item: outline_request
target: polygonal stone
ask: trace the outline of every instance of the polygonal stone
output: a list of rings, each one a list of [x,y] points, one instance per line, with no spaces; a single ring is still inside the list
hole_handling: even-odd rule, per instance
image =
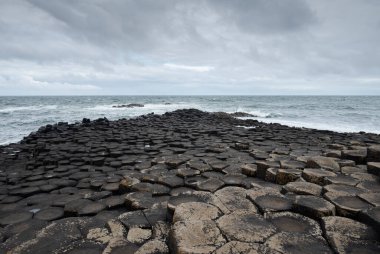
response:
[[[158,178],[158,183],[166,185],[172,188],[179,187],[184,185],[184,181],[181,177],[175,176],[163,176]]]
[[[265,220],[262,216],[250,211],[239,210],[223,216],[217,220],[217,224],[229,241],[233,241],[233,240],[245,242],[254,242],[261,243],[265,241],[268,237],[272,235],[276,232],[276,228],[270,223]]]
[[[215,222],[211,220],[201,221],[188,220],[186,221],[180,221],[175,223],[172,227],[169,238],[169,244],[173,253],[181,253],[185,254],[196,253],[210,253],[214,251],[219,247],[225,244],[226,242],[221,233]]]
[[[285,193],[291,192],[299,195],[309,195],[320,196],[322,192],[322,187],[316,184],[311,183],[307,182],[291,182],[289,183],[288,183],[284,186],[283,187],[282,191]]]
[[[302,175],[302,176],[306,181],[320,185],[324,185],[324,177],[332,176],[336,176],[336,174],[332,172],[323,169],[315,168],[307,168],[303,170]]]
[[[86,204],[82,206],[78,209],[78,215],[93,215],[98,213],[106,208],[106,205],[102,203],[98,202],[92,202],[87,204]]]
[[[183,203],[179,205],[175,208],[175,210],[173,218],[173,223],[178,222],[176,221],[191,220],[212,220],[216,219],[222,215],[219,209],[216,207],[212,205],[206,203],[196,202],[190,202],[186,203]]]
[[[259,249],[260,245],[256,243],[248,243],[236,241],[230,241],[217,250],[216,249],[215,254],[247,254],[245,253],[255,254]]]
[[[150,240],[141,246],[134,254],[169,254],[169,249],[166,243],[162,241],[156,240]]]
[[[360,194],[365,193],[365,190],[353,186],[337,184],[331,184],[323,187],[323,190],[328,193],[335,193],[339,195],[346,195],[344,196],[352,195],[356,195]]]
[[[242,185],[242,181],[247,177],[245,175],[237,173],[231,173],[233,174],[228,174],[224,175],[221,179],[226,185],[235,186],[240,186]]]
[[[138,228],[134,227],[136,228],[130,228],[128,232],[127,239],[129,242],[137,244],[141,244],[148,240],[151,237],[152,233],[151,229],[146,229]]]
[[[288,183],[291,182],[295,181],[300,178],[302,171],[298,169],[288,168],[290,169],[282,169],[280,168],[277,173],[276,178],[276,183],[279,184],[283,185]]]
[[[254,164],[246,164],[242,166],[241,165],[241,169],[242,173],[248,176],[254,176],[252,177],[256,176],[257,168],[258,167]]]
[[[64,216],[64,211],[62,208],[58,207],[48,207],[50,208],[43,209],[36,213],[34,216],[35,219],[44,220],[49,221],[58,219]]]
[[[368,161],[371,161],[380,162],[380,145],[373,145],[369,147],[368,148]]]
[[[359,149],[355,150],[343,150],[342,153],[342,158],[345,159],[352,160],[354,161],[358,164],[362,164],[365,162],[367,155],[367,149]]]
[[[380,193],[364,193],[357,195],[362,199],[374,206],[380,206]]]
[[[247,194],[245,189],[244,188],[236,187],[226,187],[222,189],[221,189],[216,192],[215,191],[215,195],[223,204],[229,211],[244,210],[248,210],[256,212],[257,208],[253,205],[251,201],[249,201],[246,197]]]
[[[379,234],[380,230],[380,207],[375,207],[367,210],[361,211],[359,214],[359,219],[364,222],[368,225],[371,225]]]
[[[274,235],[269,238],[265,243],[270,249],[278,251],[281,253],[297,254],[312,253],[333,253],[331,249],[328,246],[325,240],[321,237],[304,234],[294,233],[282,232]]]
[[[326,169],[330,171],[338,172],[340,169],[340,167],[337,161],[331,157],[315,156],[308,159],[306,165],[309,168],[322,168]]]
[[[298,169],[302,169],[307,165],[303,162],[299,161],[285,160],[281,160],[280,163],[280,167],[284,169],[290,169],[288,168]]]
[[[138,210],[138,211],[127,212],[120,215],[118,218],[125,226],[128,229],[137,227],[140,228],[150,228],[151,226],[147,219],[142,211]]]
[[[197,185],[197,189],[200,190],[214,192],[218,190],[219,189],[224,186],[224,182],[221,180],[215,178],[211,178],[201,182]]]
[[[266,215],[266,219],[278,228],[280,232],[299,233],[318,236],[323,235],[318,222],[314,220],[296,213],[286,212],[281,212],[279,213],[270,213]]]
[[[359,188],[361,188],[368,192],[368,191],[371,192],[380,192],[380,184],[378,182],[370,181],[364,181],[360,183],[356,186]]]
[[[368,226],[364,224],[347,218],[335,216],[323,217],[321,225],[324,231],[327,239],[336,252],[341,253],[346,253],[349,251],[357,251],[351,253],[377,253],[370,251],[376,249],[376,245],[373,244],[373,241],[379,239],[380,235]],[[380,251],[379,245],[377,245],[377,250]]]
[[[268,195],[263,195],[258,197],[254,199],[255,204],[259,207],[260,211],[264,213],[267,212],[271,212],[286,211],[291,209],[292,207],[292,201],[284,196],[274,195],[266,194]]]
[[[33,213],[25,211],[21,211],[17,212],[12,212],[12,213],[1,218],[0,219],[0,225],[3,226],[7,225],[14,224],[26,221],[32,218],[33,217]]]
[[[192,202],[202,202],[202,199],[192,194],[184,194],[182,195],[174,196],[169,199],[167,207],[168,207],[169,211],[174,212],[177,206],[183,203]]]
[[[341,184],[355,186],[359,181],[356,179],[350,176],[347,176],[339,174],[336,176],[325,177],[325,184]]]
[[[277,175],[279,170],[278,168],[269,168],[266,170],[266,174],[264,180],[270,182],[274,182],[272,183],[276,182]]]
[[[368,173],[374,174],[375,175],[380,176],[380,162],[368,162],[367,165],[367,169]]]
[[[335,206],[329,202],[321,198],[313,196],[306,195],[304,196],[296,196],[293,206],[293,207],[295,211],[307,216],[314,218],[320,218],[326,216],[335,215]]]
[[[342,216],[349,217],[356,217],[356,216],[360,211],[368,209],[372,207],[370,204],[355,196],[341,196],[339,197],[334,198],[330,201],[336,206],[336,210],[337,214]]]

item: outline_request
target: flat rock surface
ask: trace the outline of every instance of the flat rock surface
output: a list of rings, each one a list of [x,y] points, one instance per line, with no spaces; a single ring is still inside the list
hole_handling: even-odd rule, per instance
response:
[[[41,127],[18,143],[0,147],[0,253],[220,253],[379,253],[380,211],[380,182],[379,175],[380,135],[365,133],[340,133],[262,123],[255,120],[242,120],[225,113],[208,113],[193,109],[185,109],[159,115],[151,114],[134,118],[110,121],[105,118],[94,120],[87,119],[73,124],[61,123]]]

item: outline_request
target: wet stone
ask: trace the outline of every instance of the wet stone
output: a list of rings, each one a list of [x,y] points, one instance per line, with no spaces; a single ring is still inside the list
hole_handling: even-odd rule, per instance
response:
[[[120,215],[118,218],[123,224],[127,229],[134,228],[151,228],[151,226],[147,219],[142,211],[138,210],[138,211],[127,212]]]
[[[89,203],[80,207],[78,210],[78,215],[93,215],[98,213],[106,208],[106,205],[102,203],[98,202],[92,202],[90,203]]]
[[[221,180],[214,178],[210,178],[197,184],[197,188],[198,190],[214,192],[216,191],[225,185],[225,183]]]
[[[294,193],[300,195],[309,195],[320,196],[322,192],[322,187],[316,184],[311,183],[307,182],[291,182],[283,186],[282,191],[283,193],[287,193],[289,192]]]
[[[367,210],[361,211],[359,214],[359,219],[364,222],[368,225],[371,225],[379,234],[380,232],[380,207],[374,207]]]
[[[296,213],[286,212],[281,212],[279,213],[270,213],[266,215],[266,219],[274,225],[282,232],[297,233],[319,236],[323,234],[321,230],[318,222],[314,220]]]
[[[306,253],[334,253],[328,246],[325,240],[321,237],[304,234],[294,233],[282,232],[274,235],[269,238],[264,244],[271,249],[283,253],[301,254]]]
[[[64,211],[62,208],[58,207],[51,207],[49,208],[43,209],[36,213],[34,216],[35,219],[43,220],[48,221],[55,220],[60,218],[64,216]]]
[[[225,174],[221,179],[226,185],[235,186],[241,186],[243,181],[246,177],[245,175],[241,174]]]
[[[360,182],[356,179],[352,177],[343,175],[336,175],[338,176],[325,177],[325,184],[341,184],[355,186],[355,185]]]
[[[368,173],[374,174],[375,175],[380,176],[380,162],[368,162],[367,165],[367,169]],[[380,161],[380,156],[379,159]]]
[[[380,162],[380,145],[373,145],[369,147],[368,148],[368,161],[371,161]]]
[[[331,201],[336,207],[336,211],[338,215],[347,217],[351,217],[355,218],[358,213],[362,210],[365,210],[371,208],[372,206],[368,203],[355,196],[341,196],[331,200]]]
[[[101,202],[105,204],[107,209],[110,209],[119,207],[123,206],[125,199],[124,201],[124,197],[120,196],[111,196],[101,200]]]
[[[166,185],[172,188],[180,187],[184,185],[184,181],[181,177],[175,176],[166,176],[162,177],[161,176],[158,180],[158,183]]]
[[[293,206],[293,209],[297,212],[312,218],[322,218],[320,217],[335,215],[335,206],[329,202],[321,198],[313,196],[305,195],[307,196],[296,196]]]
[[[347,195],[356,195],[361,194],[366,192],[365,190],[352,186],[347,185],[335,184],[330,184],[332,185],[327,185],[323,187],[323,190],[328,193],[334,193],[340,195],[338,196]]]
[[[367,150],[365,149],[359,149],[357,150],[343,150],[342,153],[342,158],[345,159],[352,160],[359,164],[364,164],[367,156]]]
[[[358,195],[360,198],[374,206],[380,206],[380,193],[363,193]]]
[[[10,214],[0,218],[0,225],[3,226],[7,225],[14,224],[26,221],[32,218],[33,217],[33,213],[25,211],[20,211],[18,212],[13,212]]]
[[[254,203],[258,206],[260,211],[263,213],[269,212],[273,212],[286,211],[291,209],[292,207],[292,201],[285,197],[277,195],[272,195],[268,194],[266,195],[260,196],[254,199]]]
[[[217,222],[218,226],[229,241],[233,241],[233,240],[245,242],[254,242],[261,243],[276,232],[276,228],[270,223],[265,220],[262,216],[252,212],[248,211],[235,211],[218,219]]]

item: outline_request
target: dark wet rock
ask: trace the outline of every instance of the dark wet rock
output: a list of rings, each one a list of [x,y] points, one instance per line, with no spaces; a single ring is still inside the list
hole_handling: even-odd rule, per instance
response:
[[[138,210],[138,211],[127,212],[120,215],[118,219],[120,220],[127,229],[134,228],[150,228],[151,226],[144,214],[143,212]]]
[[[359,182],[358,180],[352,177],[339,174],[340,175],[334,176],[325,177],[325,184],[341,184],[354,186],[358,184]]]
[[[366,161],[367,154],[367,150],[365,149],[360,149],[356,150],[343,150],[342,153],[342,158],[345,159],[352,160],[359,164],[364,164]]]
[[[12,213],[1,218],[0,219],[0,225],[3,226],[11,224],[14,224],[26,221],[32,218],[33,217],[33,213],[25,211],[21,211],[17,212],[12,212]]]
[[[380,162],[380,145],[370,145],[372,146],[368,147],[368,152],[367,157],[368,155],[368,161]]]
[[[83,215],[81,216],[88,215],[93,215],[98,213],[106,208],[106,206],[104,203],[96,202],[91,202],[87,204],[82,206],[78,209],[78,215]]]
[[[373,207],[367,210],[362,211],[359,213],[359,217],[361,221],[365,222],[366,224],[370,225],[375,229],[376,229],[379,234],[380,232],[380,208],[379,206],[377,207]]]
[[[225,183],[221,180],[214,178],[210,178],[197,184],[197,188],[198,190],[214,192],[216,191],[225,185]]]
[[[367,163],[367,167],[368,173],[369,173],[379,176],[380,176],[380,162],[369,162]]]
[[[116,108],[129,108],[140,107],[144,107],[144,105],[142,104],[134,103],[130,103],[132,104],[128,104],[114,105],[111,107]]]
[[[367,202],[373,206],[380,206],[380,193],[363,193],[358,195],[361,199]]]
[[[356,217],[356,216],[360,211],[368,209],[372,207],[370,204],[355,196],[341,196],[334,198],[330,201],[336,206],[336,209],[337,215],[348,217]]]
[[[304,234],[290,233],[286,232],[282,232],[274,235],[269,238],[265,243],[270,249],[278,251],[281,253],[290,253],[294,254],[313,253],[334,253],[329,247],[326,241],[321,237]]]
[[[293,209],[297,212],[310,217],[315,218],[322,218],[320,217],[335,215],[335,206],[329,202],[321,198],[313,196],[307,196],[309,195],[305,196],[296,196],[293,206]]]
[[[229,241],[235,240],[245,242],[254,242],[261,243],[276,232],[276,228],[272,224],[265,220],[262,216],[257,214],[253,212],[241,210],[225,215],[218,219],[217,222],[218,226],[223,233]]]
[[[34,216],[35,219],[43,220],[48,221],[55,220],[63,217],[64,215],[64,211],[62,208],[58,207],[51,207],[49,208],[43,209],[36,213]]]
[[[284,196],[267,194],[268,195],[263,195],[256,198],[253,201],[258,207],[261,212],[264,213],[269,212],[273,212],[286,211],[291,209],[292,207],[292,201],[285,197]]]
[[[249,113],[243,112],[236,112],[228,114],[233,117],[257,117],[254,115]]]

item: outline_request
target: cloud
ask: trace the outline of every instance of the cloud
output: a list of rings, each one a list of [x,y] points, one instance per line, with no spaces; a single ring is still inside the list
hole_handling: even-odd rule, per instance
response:
[[[177,64],[165,63],[163,66],[170,69],[177,70],[183,70],[197,72],[208,72],[214,69],[214,67],[210,66],[197,66],[181,65]]]
[[[32,84],[37,94],[45,89],[46,93],[84,94],[89,93],[110,94],[153,93],[157,92],[168,93],[175,90],[177,94],[222,92],[227,94],[232,93],[251,94],[264,93],[273,94],[334,93],[338,94],[347,91],[351,93],[380,93],[380,50],[378,46],[380,42],[380,2],[372,0],[359,1],[353,0],[316,1],[312,0],[197,0],[191,1],[169,0],[49,0],[1,0],[0,5],[0,78],[0,94],[29,94],[33,92]],[[37,89],[38,84],[49,88]]]

